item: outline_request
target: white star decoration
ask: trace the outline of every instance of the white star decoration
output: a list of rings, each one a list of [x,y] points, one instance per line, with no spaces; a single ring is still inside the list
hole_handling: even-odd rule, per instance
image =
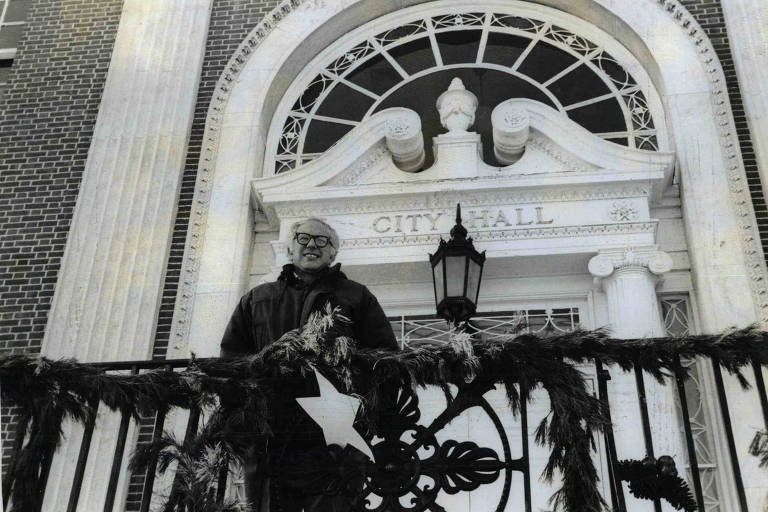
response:
[[[356,448],[366,455],[373,461],[374,456],[367,443],[352,426],[360,405],[360,400],[352,396],[339,393],[333,384],[315,369],[314,370],[319,385],[320,397],[312,397],[296,398],[297,402],[322,429],[327,444],[337,444],[343,447],[348,444]]]

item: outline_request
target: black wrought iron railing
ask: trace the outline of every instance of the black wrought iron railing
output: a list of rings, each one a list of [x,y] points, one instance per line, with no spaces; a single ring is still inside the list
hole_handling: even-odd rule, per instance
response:
[[[740,470],[740,458],[745,456],[744,451],[737,449],[729,406],[729,398],[718,361],[714,360],[712,366],[712,377],[717,395],[715,399],[722,422],[724,437],[721,441],[727,448],[729,459],[725,465],[730,474],[738,504],[738,512],[749,512],[744,484]],[[673,379],[667,381],[667,386],[672,386],[680,402],[682,413],[682,426],[689,472],[687,478],[699,510],[706,510],[705,500],[685,388],[684,371],[679,361]],[[532,512],[532,501],[528,414],[526,403],[522,401],[519,413],[522,456],[513,460],[509,453],[504,453],[504,461],[498,470],[510,475],[513,470],[523,474],[524,511]],[[616,443],[612,429],[605,429],[603,447],[609,484],[610,495],[604,497],[617,512],[627,512],[627,500],[622,482],[628,479],[619,462]],[[124,460],[129,455],[128,436],[131,417],[122,413],[117,433],[114,452],[107,468],[109,475],[103,507],[104,512],[113,512]],[[94,415],[85,425],[66,506],[66,512],[75,512],[78,508],[94,431],[97,427]],[[129,372],[134,375],[145,371],[163,369],[169,372],[189,367],[190,359],[94,363],[90,366],[112,372]],[[634,374],[642,424],[642,437],[647,457],[659,460],[664,454],[656,453],[646,398],[646,386],[642,371],[631,370]],[[596,394],[603,404],[610,420],[609,381],[623,371],[617,368],[607,368],[597,359],[594,363],[597,387]],[[755,386],[751,392],[757,393],[766,427],[768,430],[768,395],[760,366],[754,363],[753,368]],[[141,495],[140,512],[148,512],[155,488],[156,457],[148,467]],[[18,462],[15,456],[22,448],[28,428],[26,422],[20,421],[16,426],[11,447],[12,465]],[[47,484],[48,472],[55,453],[48,453],[37,485],[41,504]],[[186,429],[186,437],[193,436],[199,428],[201,410],[191,409]],[[162,435],[165,427],[166,415],[161,410],[155,414],[153,432],[154,440]],[[229,473],[225,467],[220,475],[217,498],[223,501]],[[11,482],[5,481],[3,485],[3,506],[7,506]],[[502,510],[510,492],[507,476],[499,509]],[[661,501],[658,497],[654,501],[656,511],[661,511]],[[433,423],[426,430],[437,428]],[[475,459],[473,469],[479,468]],[[489,466],[483,470],[493,472]],[[504,452],[509,451],[506,443]]]

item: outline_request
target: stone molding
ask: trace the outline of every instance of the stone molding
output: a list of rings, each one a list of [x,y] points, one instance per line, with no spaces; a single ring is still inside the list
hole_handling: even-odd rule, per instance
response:
[[[487,190],[438,193],[425,197],[385,198],[373,201],[368,198],[354,198],[339,204],[325,204],[323,199],[297,206],[291,202],[275,203],[275,211],[281,217],[303,217],[313,215],[326,215],[355,214],[414,209],[454,209],[457,202],[463,202],[466,208],[488,206],[549,203],[554,202],[604,200],[635,197],[644,198],[648,196],[649,188],[641,186],[635,187],[609,184],[600,189],[591,186],[522,192],[512,190],[492,191]],[[391,193],[402,192],[402,187],[391,189]]]
[[[576,172],[585,173],[595,171],[596,167],[587,163],[582,160],[567,154],[560,148],[555,145],[551,140],[538,134],[529,137],[526,145],[540,150],[545,154],[571,171]]]
[[[631,234],[643,233],[651,234],[656,231],[658,223],[655,221],[645,222],[614,224],[600,224],[565,226],[490,230],[471,230],[472,239],[477,242],[552,238],[575,237],[590,235]],[[436,245],[442,236],[439,232],[434,234],[393,236],[389,237],[376,237],[345,239],[341,241],[341,248],[355,248],[388,247],[422,245]]]
[[[326,182],[326,185],[335,186],[349,186],[364,182],[369,175],[369,171],[376,168],[376,165],[387,157],[391,153],[386,142],[378,142],[368,150],[364,157],[355,162],[347,172]]]

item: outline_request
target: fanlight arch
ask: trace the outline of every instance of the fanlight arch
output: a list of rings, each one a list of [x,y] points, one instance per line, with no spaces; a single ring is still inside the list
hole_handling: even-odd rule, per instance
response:
[[[511,8],[518,17],[546,15],[554,24],[601,46],[630,73],[646,96],[660,150],[675,149],[684,215],[682,220],[688,239],[698,243],[690,247],[691,279],[696,293],[691,297],[705,332],[721,331],[732,326],[768,321],[768,280],[727,91],[725,77],[714,48],[699,25],[678,0],[638,0],[633,2],[548,0],[488,0],[481,5],[498,13]],[[285,0],[248,35],[231,58],[218,81],[208,113],[172,329],[169,357],[218,355],[218,340],[233,308],[249,283],[249,256],[254,250],[254,231],[268,231],[272,227],[254,223],[254,203],[250,196],[250,180],[273,173],[277,144],[289,112],[298,94],[319,72],[312,62],[329,63],[336,44],[350,39],[348,48],[366,38],[357,33],[375,19],[401,24],[407,20],[395,18],[406,11],[413,19],[439,8],[478,12],[470,1],[462,0],[380,2],[376,0]],[[764,476],[755,468],[743,468],[746,482],[758,493],[764,490]],[[752,436],[746,420],[735,425],[735,437],[747,445]],[[263,242],[275,239],[275,232],[257,233]],[[308,76],[302,73],[308,69],[316,72]],[[371,38],[384,30],[365,35]]]
[[[266,174],[287,172],[319,156],[356,125],[385,108],[403,105],[420,113],[427,141],[441,130],[432,102],[456,75],[481,96],[475,130],[490,142],[490,109],[509,97],[526,97],[544,102],[603,138],[635,149],[668,149],[662,104],[644,69],[631,54],[608,35],[590,24],[559,12],[523,4],[476,9],[463,4],[440,2],[402,10],[369,22],[331,44],[305,67],[284,95],[274,115],[268,138],[265,166]],[[488,163],[494,163],[492,148],[483,150]],[[432,162],[428,143],[426,167]]]
[[[765,268],[722,69],[710,41],[690,14],[675,0],[647,0],[638,2],[542,0],[536,3],[513,0],[487,0],[482,7],[499,12],[514,8],[518,16],[544,14],[575,34],[587,34],[590,41],[599,42],[629,72],[644,92],[653,117],[660,150],[676,150],[684,213],[683,223],[689,238],[701,242],[690,254],[697,307],[701,314],[703,329],[715,331],[768,318]],[[470,11],[469,2],[459,0],[379,2],[372,0],[285,0],[248,35],[231,58],[217,84],[208,113],[171,336],[173,341],[168,353],[175,357],[187,357],[191,352],[214,355],[219,351],[215,343],[248,282],[249,256],[253,248],[254,214],[248,181],[273,173],[275,137],[280,135],[287,110],[278,111],[278,105],[292,87],[304,87],[299,77],[314,59],[328,63],[335,42],[358,37],[357,31],[372,20],[457,6]],[[664,109],[654,87],[663,95]],[[292,108],[286,99],[279,108]],[[666,125],[656,112],[664,111]]]

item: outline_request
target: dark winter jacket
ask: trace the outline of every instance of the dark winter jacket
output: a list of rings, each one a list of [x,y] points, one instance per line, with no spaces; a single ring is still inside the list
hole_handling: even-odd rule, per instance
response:
[[[287,332],[304,325],[312,312],[322,310],[327,303],[341,309],[340,313],[351,320],[350,324],[339,324],[335,327],[339,335],[353,336],[359,347],[398,348],[392,328],[376,298],[365,286],[347,279],[337,264],[327,270],[309,285],[299,278],[293,265],[286,265],[277,281],[259,285],[244,295],[235,309],[222,339],[221,350],[222,357],[233,357],[257,353]],[[246,494],[258,512],[345,512],[350,508],[343,497],[304,496],[301,490],[285,483],[282,477],[286,467],[294,467],[314,450],[325,446],[322,430],[301,408],[295,398],[301,396],[318,396],[317,382],[297,378],[286,378],[281,382],[282,400],[271,405],[272,415],[271,426],[275,435],[269,446],[269,458],[249,457],[245,462]]]
[[[225,357],[257,353],[287,332],[303,325],[311,313],[322,309],[329,301],[332,307],[340,306],[342,315],[352,320],[351,332],[343,333],[352,336],[357,342],[359,347],[377,347],[398,349],[397,343],[390,324],[376,298],[365,286],[348,279],[337,264],[327,270],[311,284],[306,284],[296,276],[293,265],[286,265],[277,281],[263,284],[254,288],[242,297],[232,316],[221,343],[221,354]]]

